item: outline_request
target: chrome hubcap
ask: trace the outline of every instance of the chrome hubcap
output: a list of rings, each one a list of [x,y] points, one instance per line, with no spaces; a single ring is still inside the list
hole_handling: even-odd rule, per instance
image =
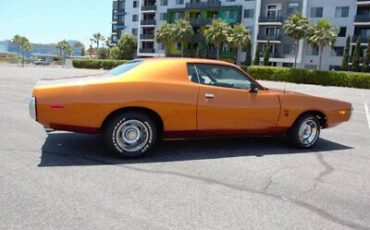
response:
[[[300,128],[299,131],[299,137],[302,143],[307,146],[314,144],[317,138],[319,133],[317,125],[315,121],[310,119],[306,120],[302,123]]]
[[[127,120],[119,126],[116,132],[116,136],[117,144],[123,149],[128,152],[134,152],[139,150],[144,147],[147,142],[149,138],[149,131],[147,127],[143,122],[136,120]]]

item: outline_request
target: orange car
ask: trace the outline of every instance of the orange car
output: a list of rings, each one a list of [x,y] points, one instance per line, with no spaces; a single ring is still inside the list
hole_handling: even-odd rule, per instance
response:
[[[198,137],[205,136],[260,134],[277,134],[286,135],[292,144],[299,147],[308,148],[315,144],[320,134],[320,129],[330,127],[349,120],[352,108],[350,103],[305,95],[300,93],[286,92],[265,88],[258,83],[238,66],[220,61],[201,59],[179,58],[159,58],[157,59],[134,60],[120,66],[100,76],[81,77],[72,79],[62,79],[40,82],[34,89],[30,104],[30,112],[32,117],[47,129],[89,133],[103,133],[106,145],[112,152],[124,157],[137,157],[150,150],[160,138]]]

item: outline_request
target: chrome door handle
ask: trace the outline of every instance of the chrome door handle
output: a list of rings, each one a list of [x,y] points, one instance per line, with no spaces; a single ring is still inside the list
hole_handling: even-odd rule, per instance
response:
[[[213,94],[207,93],[206,92],[205,97],[209,99],[211,98],[215,98],[215,95]]]

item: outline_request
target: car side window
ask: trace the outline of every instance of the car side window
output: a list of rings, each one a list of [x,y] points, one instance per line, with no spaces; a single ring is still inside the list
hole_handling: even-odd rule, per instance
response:
[[[199,83],[209,85],[220,87],[232,88],[241,89],[251,89],[251,81],[246,78],[241,72],[231,67],[219,65],[207,64],[196,64],[195,66],[196,74],[198,74]]]
[[[188,78],[191,82],[192,81],[196,83],[199,83],[199,79],[196,71],[195,66],[194,64],[189,64],[187,65],[188,73]]]

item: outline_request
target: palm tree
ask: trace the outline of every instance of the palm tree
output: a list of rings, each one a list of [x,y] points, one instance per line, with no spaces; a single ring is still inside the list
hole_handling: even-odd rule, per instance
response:
[[[335,44],[337,36],[337,31],[332,25],[330,21],[325,19],[319,19],[315,25],[309,26],[308,31],[307,42],[312,46],[318,48],[319,52],[319,70],[321,70],[322,60],[322,56],[324,47],[328,46],[328,45],[332,47]]]
[[[66,40],[61,40],[63,41],[59,41],[56,46],[59,50],[60,57],[62,57],[62,51],[66,50],[66,49],[70,46]]]
[[[69,44],[66,40],[61,40],[63,41],[58,42],[56,46],[58,48],[59,48],[60,52],[60,56],[62,59],[62,50],[64,53],[64,55],[70,56],[72,52],[71,46]],[[63,59],[64,61],[64,58]]]
[[[289,16],[289,17],[286,21],[283,27],[285,33],[294,40],[295,43],[294,48],[295,59],[294,60],[294,68],[296,68],[297,59],[298,53],[298,49],[300,40],[304,38],[306,34],[308,27],[309,23],[307,18],[298,13],[297,14],[293,14]]]
[[[370,37],[369,39],[367,49],[366,55],[363,63],[363,72],[370,72],[370,66],[369,68],[370,60]]]
[[[230,35],[228,39],[228,42],[231,46],[232,47],[237,49],[237,62],[238,66],[240,63],[238,56],[239,57],[240,48],[244,48],[247,49],[250,41],[250,36],[249,31],[244,25],[240,24],[235,24],[237,25],[234,25],[231,31]],[[246,59],[247,61],[247,56],[251,54],[246,53]]]
[[[360,37],[358,37],[356,43],[356,45],[353,50],[352,61],[352,66],[351,70],[355,72],[360,72],[361,70],[360,65],[360,61],[361,57],[360,56],[361,51],[360,53],[361,45],[361,41]]]
[[[219,19],[214,20],[213,19],[212,24],[208,25],[206,29],[204,31],[204,36],[207,42],[207,43],[212,44],[215,46],[216,50],[216,58],[219,59],[220,57],[220,47],[222,43],[226,43],[228,40],[230,34],[231,28],[231,26],[226,22],[219,18]]]
[[[268,66],[270,65],[269,61],[270,57],[270,50],[271,52],[270,48],[271,49],[270,43],[268,40],[264,47],[264,53],[263,64],[264,66]]]
[[[17,34],[12,38],[12,43],[16,45],[17,45],[17,49],[18,53],[20,53],[20,49],[22,44],[22,36],[21,36]]]
[[[155,31],[155,39],[158,43],[162,43],[165,49],[165,54],[167,57],[168,53],[167,46],[169,42],[170,42],[173,40],[171,36],[172,36],[174,27],[173,24],[167,23],[165,23],[161,25],[159,29]]]
[[[25,51],[26,52],[27,52],[31,51],[32,47],[31,44],[27,38],[19,35],[18,34],[14,36],[12,40],[12,43],[16,44],[18,49],[18,53],[23,53],[21,54],[22,58],[22,66],[24,66]]]
[[[341,69],[345,71],[348,71],[349,69],[349,64],[348,66],[350,55],[350,50],[351,36],[348,36],[346,40],[346,44],[344,54],[343,56]]]
[[[93,38],[89,40],[93,41],[96,45],[97,49],[99,49],[99,46],[101,41],[103,42],[105,40],[104,36],[99,33],[95,33],[94,35],[93,33]]]
[[[255,57],[253,61],[253,65],[254,65],[258,66],[260,63],[260,52],[258,48],[259,47],[256,48]]]
[[[171,36],[175,41],[180,41],[181,43],[181,57],[185,56],[184,55],[184,47],[186,42],[190,41],[192,36],[193,36],[194,32],[191,25],[190,25],[189,21],[188,21],[184,19],[179,19],[173,24],[173,28]]]

